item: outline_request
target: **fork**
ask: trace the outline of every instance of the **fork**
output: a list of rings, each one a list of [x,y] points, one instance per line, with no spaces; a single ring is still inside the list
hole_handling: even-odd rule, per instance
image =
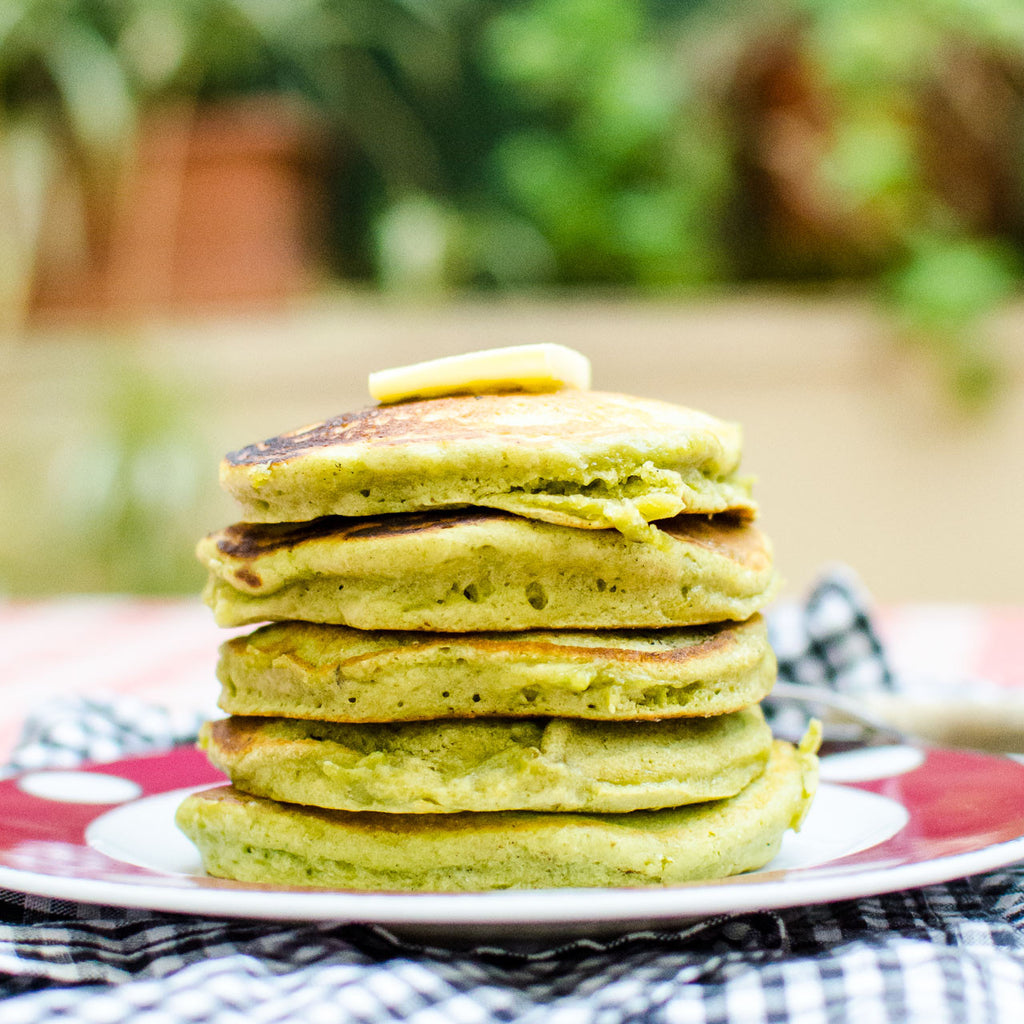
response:
[[[767,701],[797,703],[815,708],[824,724],[858,727],[857,741],[870,745],[891,743],[926,742],[947,746],[1007,753],[1024,753],[1024,699],[1012,698],[981,702],[962,699],[921,700],[890,693],[883,693],[853,698],[822,686],[781,681],[776,683]]]

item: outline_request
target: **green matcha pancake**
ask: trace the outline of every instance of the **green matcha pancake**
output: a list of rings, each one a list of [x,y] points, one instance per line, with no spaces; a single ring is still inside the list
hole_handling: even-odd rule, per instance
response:
[[[196,554],[211,574],[204,596],[221,626],[294,619],[347,625],[361,629],[437,630],[451,632],[564,628],[647,628],[746,619],[772,598],[776,584],[769,541],[753,524],[730,517],[682,516],[658,524],[656,543],[634,542],[615,530],[578,530],[482,509],[361,518],[329,517],[298,524],[236,524],[201,540]]]
[[[246,795],[229,786],[191,794],[178,809],[177,824],[199,849],[208,873],[245,882],[352,890],[451,891],[575,886],[660,886],[723,877],[764,866],[776,853],[786,829],[799,827],[816,787],[816,759],[808,743],[798,749],[776,740],[767,769],[736,796],[677,808],[605,815],[582,813],[524,811],[420,815],[357,813],[309,808]]]
[[[293,621],[271,624],[222,644],[217,673],[222,686],[219,706],[233,714],[355,722],[371,722],[476,716],[558,716],[595,719],[646,719],[724,714],[754,704],[767,695],[775,681],[776,665],[763,618],[759,614],[744,622],[646,631],[539,631],[463,634],[379,632]]]
[[[740,427],[693,410],[658,401],[615,394],[567,389],[552,393],[461,395],[378,406],[347,414],[228,453],[221,465],[221,484],[239,503],[248,522],[297,522],[328,515],[365,516],[464,506],[497,508],[539,520],[579,528],[617,528],[636,537],[645,536],[645,524],[684,512],[711,513],[732,510],[755,514],[748,480],[737,476],[741,453]]]
[[[342,810],[416,814],[507,810],[619,812],[677,806],[735,795],[765,770],[772,736],[758,707],[723,716],[653,722],[602,722],[557,718],[512,719],[486,718],[378,724],[351,724],[237,717],[206,723],[199,740],[214,765],[225,772],[239,791],[281,801]]]

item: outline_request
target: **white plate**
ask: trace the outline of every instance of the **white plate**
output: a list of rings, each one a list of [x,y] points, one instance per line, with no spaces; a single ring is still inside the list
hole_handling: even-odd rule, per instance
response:
[[[569,889],[456,894],[361,893],[254,886],[206,877],[193,847],[174,827],[172,814],[186,792],[222,780],[199,752],[185,748],[153,757],[140,757],[74,772],[36,772],[0,783],[0,885],[11,890],[98,904],[213,916],[370,923],[448,937],[514,936],[523,938],[669,927],[697,918],[839,900],[939,882],[1002,866],[1024,857],[1024,766],[1012,760],[967,752],[900,747],[870,749],[822,758],[822,786],[800,834],[787,834],[780,855],[763,870],[719,881],[653,889]]]

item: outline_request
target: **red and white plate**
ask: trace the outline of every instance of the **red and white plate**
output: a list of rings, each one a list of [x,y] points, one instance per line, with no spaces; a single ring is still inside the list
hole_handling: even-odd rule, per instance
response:
[[[0,887],[25,893],[105,905],[209,916],[372,923],[401,929],[459,935],[564,935],[665,927],[710,916],[837,901],[951,880],[1024,860],[1024,765],[1012,759],[961,751],[908,747],[859,748],[822,758],[822,785],[800,834],[787,834],[780,854],[764,869],[724,880],[660,889],[569,889],[458,894],[367,893],[258,886],[211,878],[203,872],[197,852],[173,824],[174,810],[188,791],[224,781],[199,751],[189,748],[70,771],[36,771],[0,782]]]

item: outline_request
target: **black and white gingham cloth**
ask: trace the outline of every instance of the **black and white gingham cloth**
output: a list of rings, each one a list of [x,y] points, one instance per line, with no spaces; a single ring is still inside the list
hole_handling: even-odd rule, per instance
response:
[[[785,604],[772,609],[769,616],[770,639],[778,660],[779,677],[790,682],[830,687],[841,693],[852,695],[895,689],[895,681],[880,638],[872,620],[870,599],[854,574],[847,567],[838,566],[831,569],[815,586],[803,604]]]
[[[107,762],[134,755],[169,749],[174,746],[194,742],[204,717],[200,712],[179,712],[152,705],[132,697],[120,696],[107,699],[69,698],[48,704],[34,713],[23,728],[21,738],[9,761],[0,771],[0,778],[40,768],[69,768],[85,762]]]
[[[770,640],[778,661],[778,677],[782,681],[829,689],[850,697],[896,689],[896,681],[872,618],[870,598],[855,575],[846,566],[835,566],[826,573],[802,603],[781,604],[772,609],[768,619]],[[811,706],[803,707],[770,698],[761,704],[776,735],[794,740],[803,735],[811,714],[818,711]],[[825,723],[826,739],[847,740],[859,738],[861,731],[856,726]]]
[[[216,920],[96,907],[0,892],[0,1020],[5,1024],[35,1024],[42,1021],[240,1024],[246,1022],[477,1024],[511,1021],[586,1024],[1019,1024],[1024,1021],[1024,865],[947,884],[829,905],[717,918],[684,928],[528,949],[481,946],[469,951],[416,945],[375,927]],[[780,610],[771,623],[783,676],[792,680],[822,683],[848,690],[895,685],[857,582],[842,572],[824,578],[803,607]],[[189,739],[195,724],[138,703],[69,702],[32,721],[11,767],[66,766],[98,749],[112,758]]]

